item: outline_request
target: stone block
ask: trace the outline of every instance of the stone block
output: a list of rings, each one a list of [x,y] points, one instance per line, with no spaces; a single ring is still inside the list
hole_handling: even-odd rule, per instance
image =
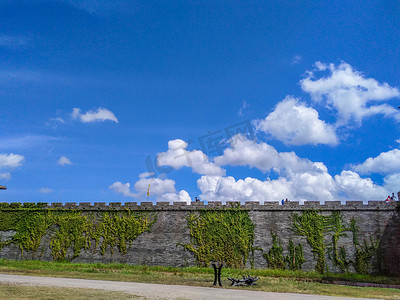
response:
[[[102,202],[96,202],[93,204],[93,208],[99,210],[104,210],[108,208],[106,205],[106,203]]]
[[[141,201],[139,209],[140,207],[140,209],[144,209],[148,210],[151,209],[155,209],[154,204],[153,206],[153,202],[142,202]]]
[[[358,208],[362,209],[363,207],[363,201],[346,201],[346,207],[349,208]]]
[[[78,208],[81,209],[91,209],[93,208],[91,202],[80,202]]]
[[[223,208],[222,202],[220,201],[209,201],[208,203],[208,207],[213,208]]]
[[[341,201],[326,201],[324,205],[323,206],[324,208],[341,209],[342,207]]]
[[[121,202],[110,202],[108,206],[110,209],[121,209],[122,207],[122,206]]]
[[[318,201],[305,201],[304,204],[304,209],[320,209],[322,208],[320,202]]]
[[[137,209],[138,207],[138,206],[137,202],[125,202],[124,207],[126,209]]]
[[[190,205],[196,208],[204,208],[206,207],[204,202],[202,201],[194,201],[190,203]]]
[[[155,208],[160,209],[162,210],[167,209],[172,206],[170,204],[169,202],[157,202],[155,206]]]
[[[76,209],[77,207],[77,203],[73,202],[66,202],[64,206],[64,208],[69,209]]]

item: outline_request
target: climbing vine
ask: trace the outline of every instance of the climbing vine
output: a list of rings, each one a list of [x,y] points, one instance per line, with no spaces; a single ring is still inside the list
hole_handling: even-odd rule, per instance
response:
[[[347,232],[351,229],[346,226],[342,215],[338,211],[334,211],[328,218],[329,228],[332,233],[332,241],[329,248],[328,247],[329,252],[329,256],[332,260],[334,265],[340,268],[341,272],[348,272],[349,268],[351,264],[351,261],[346,259],[346,250],[343,246],[339,247],[338,244],[340,237],[348,237]]]
[[[226,210],[202,210],[198,212],[189,214],[187,222],[190,233],[191,242],[188,244],[179,244],[189,251],[193,253],[199,266],[207,266],[212,261],[223,261],[226,266],[236,268],[244,267],[249,257],[254,251],[253,245],[254,239],[254,225],[249,217],[248,212],[240,209],[240,207],[233,207]]]
[[[285,258],[285,262],[287,263],[289,269],[292,270],[300,270],[302,269],[302,265],[305,261],[303,252],[303,248],[301,244],[299,243],[296,247],[294,244],[292,240],[290,238],[288,248],[288,254]]]
[[[41,244],[42,239],[47,233],[50,237],[50,249],[54,260],[71,260],[79,256],[82,249],[86,250],[91,249],[95,251],[99,247],[100,252],[103,256],[108,248],[112,253],[116,247],[121,254],[125,254],[135,239],[144,232],[149,231],[156,220],[157,214],[144,212],[140,213],[128,210],[88,212],[73,210],[43,209],[43,205],[39,204],[22,205],[1,203],[0,210],[0,232],[14,231],[15,233],[10,239],[0,242],[0,250],[4,245],[17,244],[21,251],[21,258],[27,250],[34,256]]]
[[[277,234],[274,234],[271,229],[271,233],[273,241],[273,245],[269,250],[267,253],[263,253],[263,257],[267,260],[268,266],[269,268],[274,269],[284,269],[285,267],[285,263],[283,255],[283,249],[281,245],[280,239],[278,238]]]
[[[355,249],[355,260],[356,261],[352,262],[357,273],[363,274],[367,274],[370,267],[371,262],[372,258],[376,255],[379,247],[379,242],[371,237],[369,244],[366,239],[360,244],[358,240],[358,227],[353,217],[350,224],[350,229],[353,234],[353,242]]]
[[[348,272],[350,267],[353,266],[357,273],[363,274],[367,274],[373,257],[377,255],[377,251],[379,246],[379,242],[371,237],[369,243],[365,238],[362,244],[358,242],[358,227],[354,218],[351,220],[350,225],[346,225],[340,212],[335,211],[329,216],[324,216],[320,214],[315,210],[309,210],[303,212],[300,216],[296,214],[293,215],[293,230],[295,234],[307,237],[308,244],[312,247],[313,254],[317,256],[317,263],[315,267],[316,271],[323,273],[326,267],[325,258],[326,249],[329,256],[335,266],[339,267],[342,272]],[[339,246],[339,241],[341,237],[347,237],[350,231],[353,236],[353,243],[355,251],[355,256],[354,260],[347,259],[346,250],[344,246]],[[329,232],[331,235],[331,242],[326,245],[324,242],[325,237]]]
[[[302,265],[305,261],[303,254],[303,248],[300,243],[296,247],[291,239],[289,241],[288,248],[288,252],[287,256],[283,256],[283,249],[280,239],[276,233],[275,235],[271,229],[271,235],[273,240],[273,244],[271,248],[267,252],[262,254],[266,260],[269,268],[276,269],[285,269],[286,267],[290,270],[301,270]]]
[[[293,214],[293,230],[295,234],[306,237],[308,244],[312,247],[312,251],[317,259],[315,270],[320,273],[323,273],[325,269],[325,251],[326,247],[324,241],[324,237],[329,228],[328,225],[329,225],[327,217],[320,214],[314,210],[307,210],[302,213],[302,215]]]

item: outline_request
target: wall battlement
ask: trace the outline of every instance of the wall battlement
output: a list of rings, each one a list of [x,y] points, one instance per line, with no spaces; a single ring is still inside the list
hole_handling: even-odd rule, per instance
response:
[[[41,203],[37,205],[33,203],[11,204],[8,207],[2,203],[3,205],[0,209],[4,208],[9,209],[20,207],[25,208],[69,209],[86,210],[121,210],[128,209],[135,210],[174,211],[178,210],[185,211],[193,211],[201,209],[210,209],[219,210],[228,209],[234,206],[240,206],[241,209],[255,211],[299,211],[311,209],[324,210],[338,210],[342,211],[351,210],[369,211],[378,210],[391,211],[395,210],[398,204],[400,207],[400,202],[392,203],[387,203],[384,201],[368,201],[366,204],[361,201],[347,201],[343,203],[340,201],[327,201],[323,204],[318,201],[307,201],[301,204],[297,201],[291,201],[282,205],[277,202],[266,202],[262,203],[255,201],[242,203],[233,201],[224,203],[220,201],[211,201],[206,204],[201,201],[188,203],[184,202],[175,202],[171,203],[165,202],[143,202],[139,203],[133,202],[127,202],[123,204],[119,202],[112,202],[108,203],[102,202],[86,202],[76,203],[72,202],[60,203]]]

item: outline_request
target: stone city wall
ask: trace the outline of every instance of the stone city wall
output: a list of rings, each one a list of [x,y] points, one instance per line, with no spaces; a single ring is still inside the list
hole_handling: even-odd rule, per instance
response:
[[[179,244],[189,244],[191,240],[187,219],[190,214],[206,210],[221,211],[227,210],[235,204],[240,206],[240,210],[247,212],[254,225],[254,246],[255,250],[253,264],[255,268],[267,268],[268,264],[262,253],[261,249],[266,253],[272,246],[272,237],[271,232],[277,234],[283,249],[283,256],[288,254],[288,244],[291,239],[295,244],[302,243],[305,261],[302,270],[314,270],[316,259],[306,237],[294,234],[293,227],[293,214],[300,215],[306,211],[315,210],[321,215],[330,216],[334,212],[340,212],[344,226],[348,229],[352,219],[357,223],[359,246],[368,245],[374,241],[379,243],[379,248],[371,263],[370,272],[400,274],[400,228],[399,205],[395,203],[387,204],[383,201],[371,201],[366,204],[360,201],[348,201],[344,204],[338,201],[328,201],[323,204],[316,202],[308,201],[301,205],[297,202],[290,202],[280,206],[278,202],[266,202],[262,204],[255,202],[248,202],[244,204],[229,202],[224,205],[220,202],[210,202],[206,205],[202,202],[193,202],[189,205],[178,202],[171,204],[165,202],[154,204],[149,202],[135,203],[93,203],[53,203],[37,209],[31,207],[27,204],[23,204],[22,208],[0,207],[0,213],[11,213],[15,210],[48,211],[72,211],[96,215],[104,212],[129,211],[140,213],[153,213],[157,216],[149,231],[142,232],[125,251],[124,255],[115,247],[114,251],[106,251],[102,254],[94,249],[83,249],[78,256],[71,258],[72,262],[102,263],[117,262],[138,265],[161,266],[196,266],[196,260],[193,254]],[[3,244],[0,253],[0,258],[15,259],[38,259],[49,261],[54,259],[50,247],[52,234],[50,229],[41,239],[36,251],[26,251],[22,254],[19,245],[6,243],[16,234],[16,230],[1,230],[2,223],[0,218],[0,240]],[[346,248],[347,259],[355,259],[356,249],[351,232],[347,230],[340,238],[337,246]],[[333,264],[327,251],[326,256],[326,265],[330,271],[341,271],[338,267]],[[325,242],[327,249],[331,241],[331,235],[326,235]],[[72,257],[70,248],[66,257]],[[251,266],[249,261],[246,266]]]

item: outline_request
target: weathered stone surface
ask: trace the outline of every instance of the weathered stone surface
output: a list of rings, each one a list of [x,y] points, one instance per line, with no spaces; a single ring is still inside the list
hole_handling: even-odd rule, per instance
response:
[[[303,270],[313,270],[316,263],[312,250],[304,237],[294,235],[291,226],[293,213],[301,214],[303,210],[316,209],[325,215],[329,215],[334,211],[340,211],[346,224],[350,224],[351,219],[355,219],[359,228],[359,239],[363,240],[372,238],[380,240],[380,246],[379,253],[382,258],[380,265],[376,266],[372,271],[382,270],[386,273],[400,274],[400,217],[395,203],[387,204],[382,201],[371,202],[364,204],[360,201],[349,201],[342,205],[339,201],[326,201],[323,205],[316,202],[307,202],[303,205],[294,201],[280,205],[276,202],[267,202],[263,204],[256,202],[248,202],[240,204],[242,209],[248,211],[251,219],[255,225],[255,237],[254,246],[267,251],[272,247],[271,231],[279,235],[285,256],[288,252],[287,247],[291,239],[296,245],[300,242],[303,246],[305,262],[303,266]],[[86,251],[82,250],[81,255],[72,262],[118,262],[139,265],[179,266],[192,266],[196,264],[195,257],[178,244],[186,244],[190,242],[190,237],[186,219],[190,213],[205,209],[226,209],[239,203],[232,203],[210,202],[207,206],[202,202],[193,202],[189,205],[176,202],[172,204],[165,202],[155,204],[143,202],[139,205],[135,203],[111,203],[107,206],[103,203],[81,203],[77,205],[73,203],[53,203],[47,209],[67,209],[93,212],[97,211],[127,209],[142,211],[154,211],[159,215],[150,232],[146,232],[139,236],[132,244],[125,255],[120,254],[117,248],[112,252],[108,248],[104,256],[94,249]],[[51,261],[50,236],[46,235],[43,239],[37,253],[24,253],[23,259],[38,259]],[[21,259],[21,250],[15,245],[7,245],[0,250],[0,258]],[[339,246],[344,246],[349,257],[354,256],[354,247],[351,234],[346,237],[342,237],[339,242]],[[260,251],[256,251],[254,258],[254,268],[266,268],[267,264]],[[11,238],[14,232],[0,232],[1,241],[5,241]],[[332,263],[327,254],[327,263],[330,271],[340,271]],[[326,245],[332,242],[327,238]]]

